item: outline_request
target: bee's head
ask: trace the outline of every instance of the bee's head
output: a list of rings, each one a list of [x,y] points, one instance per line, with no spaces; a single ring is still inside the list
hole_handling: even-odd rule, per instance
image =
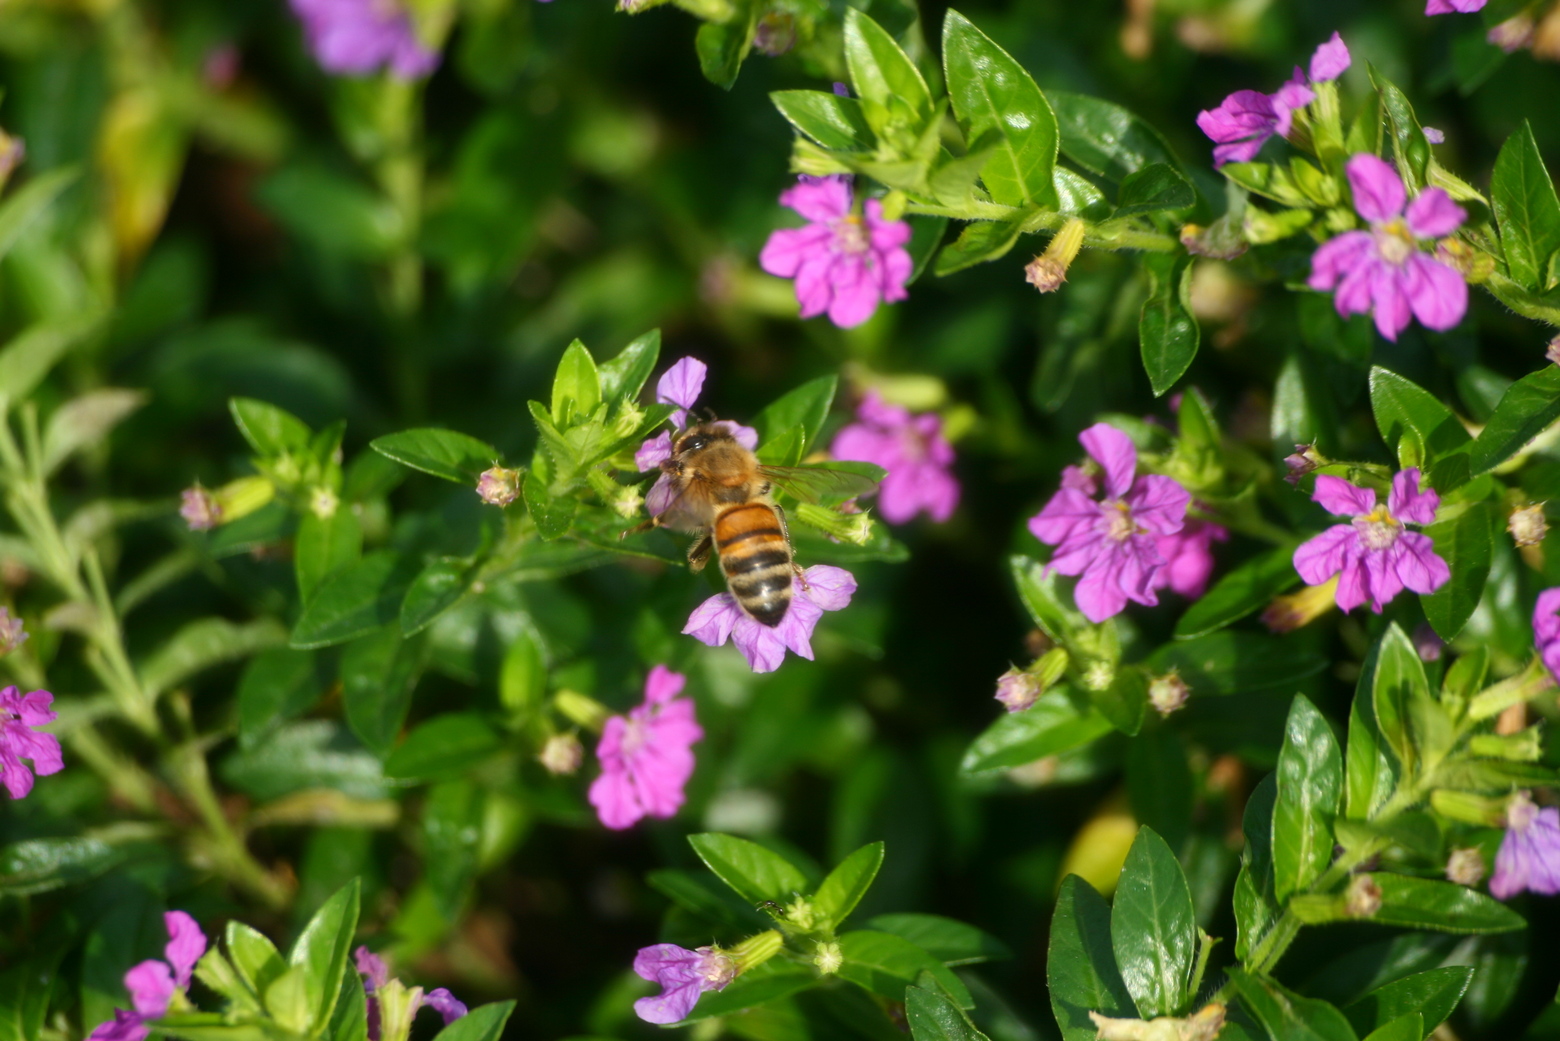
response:
[[[678,456],[700,451],[718,442],[733,440],[732,436],[722,423],[714,422],[697,425],[680,435],[674,444],[673,453]]]

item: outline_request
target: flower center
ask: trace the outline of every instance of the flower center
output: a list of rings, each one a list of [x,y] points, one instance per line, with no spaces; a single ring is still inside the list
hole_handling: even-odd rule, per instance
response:
[[[735,976],[735,965],[732,959],[723,953],[707,948],[699,948],[702,958],[697,968],[699,973],[712,989],[721,989]]]
[[[1532,825],[1538,814],[1539,807],[1524,794],[1520,794],[1512,798],[1507,808],[1507,826],[1519,832],[1524,831]]]
[[[1105,504],[1103,510],[1105,522],[1104,535],[1112,541],[1121,542],[1141,530],[1133,521],[1129,504],[1120,500],[1114,500]]]
[[[860,216],[852,214],[844,217],[834,223],[835,242],[841,251],[851,254],[864,254],[870,250],[870,236]]]
[[[626,758],[631,758],[644,746],[647,736],[647,728],[644,721],[636,718],[629,718],[621,739],[621,754]]]
[[[1353,519],[1352,524],[1359,536],[1361,542],[1367,551],[1378,552],[1388,549],[1395,543],[1403,530],[1403,525],[1392,517],[1384,505],[1378,505],[1371,513]]]
[[[1382,259],[1395,266],[1402,266],[1417,249],[1416,241],[1402,218],[1395,218],[1390,222],[1376,226],[1375,237],[1378,251]]]

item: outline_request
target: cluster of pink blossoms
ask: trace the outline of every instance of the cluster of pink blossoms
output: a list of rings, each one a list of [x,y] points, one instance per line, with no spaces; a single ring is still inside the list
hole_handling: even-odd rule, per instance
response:
[[[960,499],[960,486],[950,471],[955,456],[952,447],[942,435],[942,420],[934,413],[911,414],[906,408],[884,402],[875,391],[867,391],[857,408],[855,422],[842,428],[831,443],[830,454],[834,459],[867,462],[880,466],[888,471],[877,492],[881,516],[892,524],[904,524],[923,511],[938,523],[949,519]]]
[[[1214,152],[1215,166],[1252,160],[1273,135],[1285,137],[1290,133],[1294,113],[1312,102],[1316,96],[1310,85],[1337,79],[1351,64],[1351,55],[1337,32],[1314,53],[1309,65],[1309,76],[1296,66],[1292,79],[1271,95],[1248,89],[1232,93],[1216,109],[1199,112],[1196,125],[1216,144]]]
[[[96,1027],[89,1036],[89,1041],[142,1041],[150,1035],[148,1023],[166,1016],[175,995],[188,987],[196,964],[207,950],[207,939],[191,916],[181,910],[164,913],[164,922],[170,938],[164,950],[166,961],[147,960],[131,968],[124,977],[124,984],[131,997],[133,1010],[116,1009],[113,1019]]]
[[[603,771],[590,787],[588,797],[603,825],[616,830],[628,828],[646,816],[666,819],[674,815],[685,800],[683,790],[695,767],[692,745],[703,739],[703,731],[696,721],[693,700],[679,697],[687,678],[657,664],[646,679],[644,702],[624,716],[608,717],[596,751]]]
[[[64,769],[59,739],[51,734],[37,732],[33,729],[54,722],[58,715],[50,708],[54,696],[48,691],[34,691],[22,696],[15,685],[0,690],[0,779],[12,799],[19,799],[29,795],[34,785],[34,774],[41,776],[51,775]],[[24,758],[32,761],[31,771],[24,762]]]

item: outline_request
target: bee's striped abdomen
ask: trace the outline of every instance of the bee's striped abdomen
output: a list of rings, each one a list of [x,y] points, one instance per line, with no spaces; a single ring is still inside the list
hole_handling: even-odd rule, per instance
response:
[[[773,506],[760,502],[748,502],[722,510],[716,517],[713,526],[714,539],[728,587],[743,610],[761,624],[773,628],[784,618],[791,600],[793,574],[790,548],[779,517]]]

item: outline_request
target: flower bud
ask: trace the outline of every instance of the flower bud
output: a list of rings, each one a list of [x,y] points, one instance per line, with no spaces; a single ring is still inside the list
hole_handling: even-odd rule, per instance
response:
[[[813,963],[821,975],[831,975],[837,973],[843,962],[843,955],[840,945],[833,941],[819,941],[815,948]]]
[[[1536,762],[1542,757],[1542,750],[1537,727],[1529,727],[1511,735],[1497,734],[1478,734],[1470,739],[1469,750],[1473,755],[1510,761]]]
[[[1534,504],[1511,511],[1508,520],[1508,530],[1518,548],[1538,545],[1546,536],[1548,529],[1543,504]]]
[[[771,57],[776,57],[786,53],[794,46],[797,36],[795,17],[788,11],[772,9],[763,15],[755,28],[752,42],[753,48]]]
[[[512,503],[519,497],[520,491],[519,483],[520,471],[494,465],[480,475],[476,489],[477,493],[484,503],[504,507]]]
[[[1080,218],[1070,218],[1052,238],[1044,253],[1034,259],[1025,267],[1025,279],[1043,294],[1057,290],[1066,280],[1066,274],[1081,248],[1087,226]]]
[[[339,505],[339,498],[333,490],[325,486],[317,486],[312,491],[309,502],[310,511],[318,518],[322,520],[327,520],[333,517]]]
[[[1293,486],[1297,486],[1300,478],[1313,472],[1320,466],[1325,464],[1326,459],[1317,452],[1314,445],[1296,444],[1294,453],[1284,458],[1287,473],[1284,479]]]
[[[733,975],[748,971],[767,961],[782,950],[784,943],[783,935],[778,930],[768,930],[750,937],[724,953],[727,957]]]
[[[553,707],[563,716],[582,728],[600,733],[610,713],[604,705],[587,695],[569,689],[559,690],[553,699]]]
[[[1104,660],[1095,660],[1088,665],[1083,675],[1083,683],[1086,688],[1092,691],[1103,691],[1109,689],[1115,680],[1116,670],[1112,663]]]
[[[1363,874],[1352,877],[1345,892],[1345,913],[1349,918],[1360,919],[1373,917],[1382,907],[1382,892],[1379,886],[1370,875]]]
[[[873,523],[868,513],[842,513],[830,508],[810,503],[800,503],[793,511],[798,520],[822,531],[838,541],[863,547],[872,539]]]
[[[574,774],[582,764],[584,752],[578,737],[572,732],[555,734],[549,737],[538,754],[537,759],[548,772],[555,776],[565,776]]]
[[[1271,604],[1262,612],[1261,620],[1273,633],[1286,633],[1305,625],[1330,610],[1335,604],[1335,593],[1338,581],[1337,576],[1317,586],[1309,586],[1295,593],[1275,597]]]
[[[1486,34],[1486,41],[1509,54],[1532,45],[1536,23],[1528,13],[1522,12],[1497,24],[1489,29]]]
[[[1466,886],[1475,886],[1482,880],[1486,872],[1484,860],[1480,851],[1475,848],[1454,848],[1450,854],[1445,869],[1445,877],[1451,882]]]
[[[1474,284],[1480,284],[1486,281],[1494,271],[1495,261],[1491,255],[1468,244],[1460,239],[1447,238],[1439,241],[1436,248],[1436,259],[1460,273],[1467,282]]]
[[[12,616],[8,608],[0,606],[0,657],[8,654],[21,645],[28,637],[21,618]]]
[[[1172,669],[1170,673],[1151,679],[1148,689],[1148,699],[1161,716],[1166,716],[1184,706],[1189,698],[1190,688],[1179,676],[1177,671]]]
[[[212,494],[219,509],[218,523],[230,523],[255,512],[273,500],[277,487],[269,477],[259,475],[234,479]]]
[[[1486,827],[1498,827],[1505,823],[1505,801],[1501,799],[1490,799],[1470,793],[1445,789],[1437,789],[1431,793],[1430,804],[1434,812],[1449,820]]]
[[[1550,690],[1554,684],[1553,679],[1540,660],[1534,659],[1524,671],[1486,688],[1469,701],[1468,716],[1474,720],[1493,718],[1515,705],[1520,705]]]
[[[1550,362],[1560,365],[1560,335],[1557,335],[1549,341],[1546,352],[1546,357]]]
[[[1438,661],[1444,652],[1446,644],[1427,621],[1416,626],[1411,639],[1414,647],[1421,660],[1428,663]]]
[[[207,490],[198,484],[181,492],[181,503],[179,513],[191,531],[205,531],[213,529],[222,521],[222,509],[215,499]]]
[[[1037,701],[1043,690],[1036,677],[1030,671],[1011,668],[998,679],[995,698],[1001,702],[1009,713],[1021,711],[1030,707]]]

